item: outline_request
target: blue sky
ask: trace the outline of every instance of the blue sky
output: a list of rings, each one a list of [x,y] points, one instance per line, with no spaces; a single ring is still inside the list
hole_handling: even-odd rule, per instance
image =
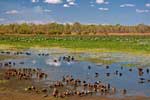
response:
[[[68,23],[79,22],[85,24],[113,24],[132,25],[139,24],[141,23],[150,25],[150,0],[0,0],[0,24],[17,23],[24,23],[22,22],[31,23],[35,23],[37,24],[42,23],[40,24],[52,22],[64,23]]]

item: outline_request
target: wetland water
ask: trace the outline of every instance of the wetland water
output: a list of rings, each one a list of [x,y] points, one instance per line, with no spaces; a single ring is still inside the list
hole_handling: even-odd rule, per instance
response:
[[[20,59],[9,59],[1,61],[0,60],[1,63],[6,62],[15,62],[15,66],[14,64],[13,67],[18,68],[24,68],[22,67],[29,68],[40,68],[45,72],[48,74],[48,79],[44,82],[47,84],[51,83],[52,81],[61,80],[62,80],[62,77],[67,75],[71,75],[76,79],[84,80],[88,82],[89,83],[93,83],[97,81],[100,81],[104,83],[110,84],[118,90],[114,96],[121,96],[121,90],[126,88],[127,92],[126,96],[150,96],[150,71],[149,73],[150,67],[150,60],[149,62],[150,57],[143,56],[137,55],[133,55],[125,53],[75,53],[71,53],[65,50],[47,50],[49,49],[40,50],[28,49],[30,50],[26,50],[21,54],[16,55],[18,56],[22,56],[18,58]],[[1,51],[0,55],[13,55],[16,53],[14,52],[10,52],[10,54]],[[74,58],[75,59],[68,61],[64,60],[64,56],[68,57],[69,56]],[[142,68],[142,74],[140,73],[139,72],[138,68]]]

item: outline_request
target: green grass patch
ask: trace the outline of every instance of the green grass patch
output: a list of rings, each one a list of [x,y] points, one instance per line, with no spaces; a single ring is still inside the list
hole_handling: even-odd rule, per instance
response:
[[[1,60],[14,59],[22,58],[24,57],[20,57],[8,55],[0,55],[0,62]]]
[[[51,37],[41,36],[34,36],[29,37],[21,36],[1,36],[0,39],[0,45],[4,45],[13,46],[14,48],[21,49],[25,49],[38,46],[39,47],[44,47],[48,48],[55,47],[60,47],[74,49],[84,49],[85,51],[88,49],[102,49],[112,51],[135,52],[149,53],[150,49],[150,36],[62,36],[55,36]]]
[[[95,58],[82,58],[84,59],[80,59],[78,60],[85,61],[89,61],[95,63],[107,64],[111,64],[115,62],[114,60],[107,60]]]

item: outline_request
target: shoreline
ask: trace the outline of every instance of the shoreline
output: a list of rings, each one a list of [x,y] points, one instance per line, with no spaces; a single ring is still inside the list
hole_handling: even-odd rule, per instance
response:
[[[8,50],[17,51],[30,49],[41,50],[48,49],[46,50],[53,49],[58,49],[63,51],[63,50],[67,51],[71,53],[83,53],[81,52],[88,53],[102,53],[106,52],[113,53],[125,53],[133,55],[139,55],[146,56],[150,56],[150,52],[146,51],[143,51],[137,50],[138,51],[134,50],[117,50],[113,49],[99,48],[89,48],[91,49],[87,48],[75,48],[67,47],[69,48],[57,46],[50,46],[52,47],[48,46],[38,46],[40,45],[31,47],[25,47],[27,48],[23,47],[19,48],[13,45],[4,44],[0,44],[0,51],[3,50]]]

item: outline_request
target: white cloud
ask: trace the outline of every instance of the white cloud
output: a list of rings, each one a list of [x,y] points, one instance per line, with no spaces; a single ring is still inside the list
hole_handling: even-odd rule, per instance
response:
[[[136,12],[139,13],[145,13],[149,12],[149,10],[143,9],[136,9]]]
[[[46,9],[42,8],[44,7],[39,6],[35,6],[34,9],[35,12],[40,13],[48,13],[52,11],[48,9]]]
[[[47,12],[48,13],[52,11],[48,9],[44,9],[43,12]]]
[[[124,4],[120,5],[120,7],[135,7],[135,5],[133,4]]]
[[[74,2],[69,2],[69,5],[76,5],[76,3]]]
[[[96,0],[96,3],[99,4],[108,4],[110,3],[104,0]]]
[[[52,4],[58,4],[62,3],[62,0],[46,0],[43,2],[47,3]]]
[[[92,4],[89,6],[93,7],[96,5]]]
[[[75,2],[75,0],[67,0],[65,1],[69,4],[68,5],[72,6],[77,5]]]
[[[67,8],[71,7],[67,4],[64,4],[63,7]]]
[[[65,0],[68,2],[75,2],[75,0]]]
[[[112,25],[108,23],[107,23],[103,23],[100,25]]]
[[[0,21],[5,21],[5,19],[4,18],[0,18]]]
[[[7,11],[4,13],[9,14],[16,14],[20,13],[16,10],[9,10],[11,11]]]
[[[38,0],[32,0],[33,3],[38,2],[40,1]]]
[[[104,2],[104,4],[109,4],[109,2]]]
[[[37,1],[36,0],[32,0],[33,3]]]
[[[104,0],[96,0],[96,3],[101,4],[102,4],[106,1]]]
[[[150,3],[148,3],[144,5],[147,7],[150,7]]]
[[[104,11],[108,11],[110,9],[108,8],[98,8],[99,10]]]
[[[49,23],[49,21],[45,21],[37,20],[18,20],[14,22],[20,24],[24,23],[31,24],[29,23],[38,24],[45,24]]]

